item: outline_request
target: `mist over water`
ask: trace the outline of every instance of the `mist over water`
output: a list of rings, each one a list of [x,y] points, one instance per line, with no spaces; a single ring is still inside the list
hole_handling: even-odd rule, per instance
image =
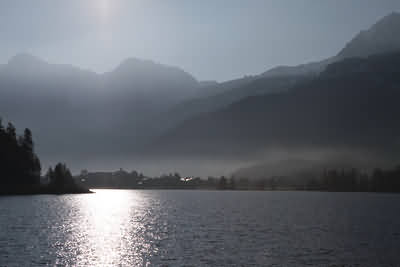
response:
[[[205,179],[210,176],[214,177],[235,175],[238,178],[245,177],[252,179],[257,177],[247,177],[247,174],[241,174],[239,170],[258,166],[262,166],[263,177],[294,175],[301,170],[307,170],[317,175],[321,174],[324,169],[334,168],[341,169],[357,168],[366,172],[371,172],[375,167],[391,168],[397,165],[397,161],[391,157],[378,156],[375,154],[364,150],[360,151],[329,148],[319,150],[300,148],[302,149],[292,149],[272,148],[267,152],[250,157],[246,156],[240,156],[222,159],[219,157],[193,157],[188,155],[186,158],[178,157],[169,157],[159,156],[149,157],[143,156],[102,158],[102,157],[78,160],[66,158],[74,174],[79,174],[82,170],[111,172],[121,169],[128,171],[135,170],[151,177],[177,172],[183,176],[198,177]]]

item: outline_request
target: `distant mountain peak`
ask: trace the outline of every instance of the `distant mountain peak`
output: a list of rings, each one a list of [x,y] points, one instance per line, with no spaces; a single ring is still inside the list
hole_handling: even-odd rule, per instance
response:
[[[9,75],[16,75],[16,76],[28,74],[32,76],[41,75],[53,75],[57,74],[58,76],[69,75],[72,73],[79,75],[94,75],[95,73],[87,70],[83,70],[74,66],[66,64],[56,64],[50,63],[40,58],[30,54],[26,53],[19,53],[9,59],[9,61],[5,64],[0,66],[0,71],[5,72]]]
[[[125,77],[133,77],[131,76],[140,77],[142,80],[147,78],[148,81],[154,80],[157,76],[158,79],[170,79],[168,80],[176,79],[176,81],[183,80],[197,85],[197,80],[190,74],[186,72],[180,68],[173,66],[166,65],[154,62],[154,61],[135,58],[134,57],[123,60],[113,71],[106,73],[106,76],[113,76],[118,79],[122,79]]]
[[[48,63],[39,58],[27,53],[19,53],[9,59],[8,64],[9,65],[26,66],[30,66],[46,64]]]
[[[262,77],[268,77],[302,75],[314,75],[323,71],[327,65],[342,59],[357,57],[365,58],[375,54],[380,54],[400,51],[400,13],[396,12],[393,12],[382,18],[367,30],[362,31],[358,34],[335,56],[318,62],[314,62],[295,66],[279,66],[271,69],[261,74]]]
[[[379,26],[382,25],[390,24],[390,25],[394,23],[400,23],[400,13],[398,12],[393,12],[388,15],[384,17],[376,23],[373,27]]]
[[[185,73],[183,70],[177,67],[170,66],[154,62],[154,61],[142,59],[132,57],[124,60],[112,71],[109,73],[118,73],[124,75],[132,75],[136,74],[138,75],[151,73],[155,72],[163,72],[167,71],[172,72],[170,71],[181,73]]]
[[[129,67],[133,67],[142,66],[143,64],[150,65],[156,65],[156,63],[150,60],[146,60],[133,57],[131,57],[124,60],[119,64],[117,68]]]
[[[374,54],[387,53],[391,52],[400,51],[400,13],[394,12],[384,17],[367,30],[361,31],[356,37],[352,39],[338,55],[339,58],[358,57],[367,57]]]

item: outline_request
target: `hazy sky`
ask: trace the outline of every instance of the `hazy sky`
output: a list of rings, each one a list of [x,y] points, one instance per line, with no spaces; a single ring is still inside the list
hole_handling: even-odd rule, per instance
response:
[[[380,18],[393,11],[400,11],[400,0],[394,0],[62,0],[1,0],[0,5],[0,62],[7,62],[10,57],[19,52],[28,52],[55,63],[68,63],[99,72],[109,71],[125,58],[134,57],[149,59],[162,63],[181,67],[199,79],[208,79],[225,80],[249,74],[258,74],[276,65],[287,64],[299,64],[328,57],[335,54],[357,33],[362,29],[366,29]]]

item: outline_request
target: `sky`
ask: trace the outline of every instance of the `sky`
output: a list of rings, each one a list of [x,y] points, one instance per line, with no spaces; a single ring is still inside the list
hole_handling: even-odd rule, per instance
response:
[[[367,29],[378,20],[393,11],[400,11],[400,0],[394,0],[145,0],[1,0],[0,5],[0,62],[5,63],[17,53],[30,53],[53,63],[69,64],[101,73],[111,71],[123,60],[130,57],[152,60],[156,62],[180,67],[200,80],[213,80],[222,81],[249,75],[258,74],[278,65],[294,65],[323,59],[335,55],[354,36],[362,29]]]

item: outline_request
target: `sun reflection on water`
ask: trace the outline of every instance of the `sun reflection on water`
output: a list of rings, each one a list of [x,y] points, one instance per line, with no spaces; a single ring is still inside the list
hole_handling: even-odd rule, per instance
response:
[[[109,266],[113,265],[126,266],[145,266],[149,264],[147,258],[157,252],[145,237],[148,220],[148,204],[142,196],[140,192],[136,192],[119,190],[96,190],[96,194],[92,194],[81,202],[81,219],[79,223],[76,238],[80,239],[79,246],[80,255],[77,258],[77,265],[82,266]]]

